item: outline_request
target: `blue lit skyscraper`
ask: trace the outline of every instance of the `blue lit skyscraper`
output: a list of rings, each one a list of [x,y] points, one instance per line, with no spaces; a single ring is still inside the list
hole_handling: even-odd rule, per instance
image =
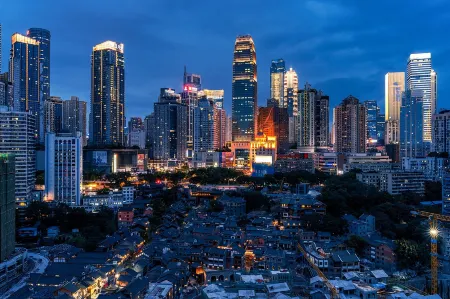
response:
[[[376,141],[378,137],[377,134],[377,119],[378,111],[377,102],[374,100],[367,100],[363,102],[365,106],[367,111],[367,138],[370,144],[371,139],[372,141]]]
[[[253,40],[249,34],[244,36],[238,36],[235,43],[233,65],[232,92],[232,137],[233,141],[249,141],[254,139],[257,131],[257,75],[256,52]]]
[[[41,103],[50,97],[50,40],[51,36],[50,31],[45,29],[39,28],[30,28],[27,32],[27,36],[39,42],[40,48],[39,60],[40,62],[40,82],[39,84],[40,90]]]
[[[95,146],[114,145],[123,145],[125,141],[124,135],[125,119],[125,92],[124,49],[124,45],[111,41],[107,41],[95,46],[92,53],[91,62],[91,122],[90,143]]]
[[[286,69],[285,68],[285,61],[282,59],[278,59],[276,60],[272,60],[270,70],[270,90],[271,94],[270,98],[276,101],[279,107],[287,108],[287,104],[284,99],[284,78]]]
[[[12,35],[12,45],[9,66],[9,72],[10,80],[13,84],[14,100],[14,111],[30,111],[36,118],[36,127],[35,137],[39,138],[41,134],[43,139],[43,120],[41,110],[43,103],[40,93],[40,43],[33,39],[17,33]]]
[[[423,136],[424,132],[423,127],[423,93],[419,90],[407,90],[403,93],[402,100],[402,104],[400,110],[400,157],[410,157],[412,158],[424,156],[424,140]]]

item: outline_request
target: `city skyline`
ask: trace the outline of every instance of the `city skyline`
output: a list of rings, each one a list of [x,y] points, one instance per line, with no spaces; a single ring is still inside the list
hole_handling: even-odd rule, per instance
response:
[[[72,4],[64,7],[55,5],[47,13],[42,7],[24,7],[20,14],[30,15],[25,23],[16,17],[17,13],[6,7],[5,17],[2,21],[3,31],[3,66],[7,65],[10,36],[15,32],[26,32],[27,28],[36,27],[48,29],[52,35],[52,95],[67,99],[76,94],[81,100],[89,101],[89,58],[91,46],[106,40],[116,40],[125,44],[127,55],[127,92],[126,117],[139,116],[144,117],[152,111],[152,104],[156,102],[160,86],[168,86],[181,91],[183,66],[187,65],[189,70],[202,76],[204,88],[225,89],[225,108],[231,113],[231,67],[233,42],[238,34],[251,34],[258,49],[258,97],[263,104],[270,95],[270,60],[282,57],[286,62],[286,69],[293,67],[298,73],[301,87],[306,81],[330,95],[330,106],[335,107],[347,94],[352,94],[362,100],[376,100],[382,109],[384,105],[384,75],[388,72],[405,71],[407,58],[411,53],[432,52],[434,67],[439,75],[440,82],[446,82],[445,65],[445,44],[436,38],[445,26],[437,22],[445,11],[438,2],[423,4],[420,11],[434,10],[436,21],[429,21],[425,29],[415,24],[406,28],[388,12],[384,26],[377,26],[378,19],[372,17],[361,27],[352,30],[347,17],[352,16],[355,21],[368,15],[363,4],[342,4],[319,1],[307,1],[302,3],[287,2],[274,9],[284,9],[288,6],[304,7],[305,11],[318,19],[317,25],[306,31],[294,20],[289,20],[287,31],[277,26],[269,26],[271,21],[265,14],[254,20],[236,21],[230,11],[224,10],[224,17],[232,26],[225,28],[215,24],[206,29],[197,21],[190,24],[189,34],[185,34],[177,28],[156,16],[169,9],[168,4],[158,3],[148,6],[142,2],[132,6],[125,5],[124,13],[110,12],[118,21],[110,26],[103,25],[102,19],[95,18],[96,5],[89,7],[82,4]],[[200,8],[206,11],[217,11],[216,3],[177,8],[174,13],[179,15],[181,10],[200,15]],[[86,25],[72,26],[66,20],[62,23],[61,18],[45,18],[53,14],[64,15],[67,10],[73,11],[67,17],[85,20]],[[433,32],[418,43],[408,42],[407,38],[416,30],[425,30]],[[419,14],[419,9],[406,6],[399,17]],[[405,30],[397,30],[404,33],[398,42],[398,34],[388,32],[388,24]],[[439,89],[439,98],[444,100],[449,92],[442,83]],[[197,41],[203,36],[211,38],[212,42],[202,46]],[[169,60],[157,60],[164,53],[177,57]],[[139,12],[153,5],[155,15]],[[145,44],[151,45],[152,55],[141,56],[147,48]],[[370,8],[383,10],[387,2]],[[254,6],[256,10],[267,11],[262,4]],[[438,110],[444,107],[445,102],[438,100]],[[339,29],[327,30],[339,23],[343,23]],[[271,30],[264,30],[263,23],[267,23]],[[135,25],[123,25],[131,19]],[[182,51],[176,45],[186,43]],[[206,51],[215,54],[204,56]],[[71,40],[64,39],[67,35],[71,36]]]

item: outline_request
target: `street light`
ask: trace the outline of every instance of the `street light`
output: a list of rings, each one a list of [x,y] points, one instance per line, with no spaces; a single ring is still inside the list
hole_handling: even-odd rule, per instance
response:
[[[432,238],[437,238],[439,234],[439,232],[437,228],[432,227],[431,229],[430,227],[429,233]]]

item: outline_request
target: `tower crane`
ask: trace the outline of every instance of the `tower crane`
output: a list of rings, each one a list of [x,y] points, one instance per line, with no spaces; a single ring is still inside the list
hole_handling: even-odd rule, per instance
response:
[[[413,211],[410,213],[414,216],[419,216],[423,217],[428,218],[429,224],[429,233],[431,240],[431,247],[430,251],[431,259],[431,294],[438,294],[438,267],[437,248],[439,232],[437,222],[439,221],[446,222],[450,222],[450,216],[448,216],[422,211]]]
[[[331,299],[336,299],[340,298],[339,295],[339,291],[330,283],[328,279],[318,267],[318,266],[314,264],[314,261],[309,258],[306,251],[301,245],[302,244],[298,243],[297,247],[303,255],[308,262],[311,267],[316,271],[318,275],[323,281],[326,286],[329,290],[330,291]]]

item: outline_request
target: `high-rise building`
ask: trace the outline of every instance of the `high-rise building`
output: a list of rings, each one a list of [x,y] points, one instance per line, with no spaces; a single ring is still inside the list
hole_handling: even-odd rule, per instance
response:
[[[432,115],[436,113],[437,103],[437,74],[432,68],[431,53],[421,53],[417,54],[410,54],[407,65],[406,82],[406,89],[414,91],[422,91],[423,99],[423,138],[425,149],[425,151],[429,151],[432,139],[432,123],[431,125]],[[404,130],[400,127],[402,131]]]
[[[219,109],[224,109],[223,102],[224,104],[224,90],[211,90],[205,89],[203,90],[202,91],[202,96],[204,96],[208,99],[214,102],[214,106]]]
[[[123,145],[125,142],[124,132],[125,122],[125,84],[124,55],[124,45],[111,41],[107,41],[93,47],[91,62],[91,117],[92,129],[89,140],[91,144],[95,146],[114,145]]]
[[[194,110],[194,152],[198,152],[214,150],[214,141],[215,137],[214,124],[214,103],[206,98],[201,98],[198,102],[198,106]]]
[[[36,142],[35,135],[35,116],[30,112],[10,111],[4,106],[0,108],[0,153],[5,153],[14,154],[15,158],[15,199],[16,203],[19,208],[25,208],[31,197],[31,193],[34,187],[35,179],[35,148]]]
[[[197,92],[201,90],[201,76],[197,74],[189,73],[188,73],[185,65],[184,70],[183,83],[183,87],[186,86],[190,86],[195,88]]]
[[[2,262],[10,256],[14,252],[15,246],[15,213],[16,209],[15,196],[15,159],[14,155],[0,153],[0,262]]]
[[[226,112],[223,105],[224,101],[224,90],[211,90],[205,89],[201,91],[203,97],[205,97],[209,100],[213,102],[214,108],[214,149],[221,148],[225,146],[227,139],[226,133],[227,127],[227,120],[228,118]]]
[[[385,118],[385,114],[380,114],[378,110],[377,121],[377,125],[376,129],[377,133],[377,141],[378,145],[384,145],[385,143],[385,129],[386,125]]]
[[[441,153],[445,152],[450,153],[450,110],[441,110],[438,114],[434,114],[432,117],[432,151]]]
[[[187,158],[192,158],[194,150],[194,111],[198,105],[199,93],[195,84],[184,84],[183,91],[181,94],[181,103],[185,105],[187,109],[187,146],[186,144],[187,152]]]
[[[8,73],[2,73],[4,74],[0,74],[0,105],[2,106],[6,106],[11,108],[14,109],[14,95],[13,86],[8,77]]]
[[[334,109],[335,139],[335,151],[339,153],[364,153],[366,150],[366,139],[367,134],[366,119],[367,114],[366,107],[360,103],[358,99],[350,95],[342,101],[343,102]]]
[[[260,107],[258,114],[258,130],[266,136],[275,136],[277,141],[277,152],[282,153],[286,152],[289,148],[289,119],[287,111],[287,108],[281,108],[277,106],[278,102],[276,102],[272,105],[267,107]]]
[[[59,97],[51,96],[44,101],[44,133],[58,133],[62,131],[63,127],[62,120],[63,122],[63,100]]]
[[[228,116],[230,117],[227,117],[226,126],[226,131],[225,136],[226,142],[232,141],[232,126],[233,122],[232,120],[232,116]]]
[[[149,149],[149,158],[153,160],[153,138],[154,134],[153,134],[155,123],[155,119],[153,111],[152,113],[146,116],[144,120],[144,130],[146,134],[146,148]]]
[[[131,117],[129,122],[128,125],[128,132],[137,131],[143,130],[144,128],[143,122],[141,117]]]
[[[284,88],[285,82],[284,84],[285,70],[286,72],[285,65],[285,61],[282,59],[275,59],[277,60],[272,60],[270,70],[270,97],[276,101],[279,107],[287,108],[287,104],[284,99]]]
[[[424,119],[423,116],[423,91],[419,90],[407,90],[403,93],[402,104],[400,112],[400,158],[407,157],[413,158],[420,157],[424,157],[425,154],[424,149],[424,142],[423,133],[424,135],[423,124]]]
[[[40,94],[40,46],[38,41],[20,34],[16,33],[12,35],[12,45],[9,66],[9,80],[13,83],[14,101],[14,110],[19,111],[30,111],[35,117],[36,121],[35,134],[38,141],[43,141],[43,119],[41,116],[41,109],[43,105],[43,98]]]
[[[373,142],[376,142],[378,137],[377,136],[377,132],[378,110],[377,101],[373,100],[365,100],[364,103],[367,113],[367,136],[368,144],[371,145],[376,144]]]
[[[71,96],[70,100],[63,101],[63,122],[63,130],[72,133],[73,136],[76,136],[76,132],[81,132],[82,136],[82,145],[85,146],[87,145],[87,131],[86,122],[87,104],[85,101],[81,101],[77,96]]]
[[[45,155],[45,201],[54,201],[66,204],[70,206],[79,206],[81,201],[82,179],[82,139],[81,132],[77,132],[75,136],[70,133],[50,133],[46,134]]]
[[[41,102],[45,100],[50,97],[50,50],[50,42],[51,36],[50,31],[45,29],[39,28],[30,28],[27,32],[27,36],[39,42],[40,49],[39,60],[40,66],[39,85],[41,100]]]
[[[385,144],[398,143],[399,141],[400,128],[399,127],[401,102],[402,98],[402,94],[405,90],[405,72],[390,72],[385,75],[385,111],[386,131],[384,139],[385,139]]]
[[[180,103],[180,95],[175,94],[174,90],[162,88],[160,97],[158,102],[154,104],[154,116],[155,122],[153,140],[153,155],[155,160],[165,160],[172,159],[183,160],[186,158],[187,142],[187,109],[186,105]]]
[[[304,89],[298,91],[298,121],[297,128],[298,132],[297,137],[297,148],[303,152],[313,152],[316,147],[327,147],[329,142],[329,123],[328,125],[329,117],[329,97],[323,94],[322,92],[312,88],[308,83],[306,83]]]
[[[235,43],[233,65],[232,92],[232,137],[233,141],[249,141],[254,139],[257,131],[257,70],[255,45],[250,35],[238,36]]]
[[[290,69],[286,71],[284,78],[284,94],[286,106],[288,110],[289,117],[292,117],[297,116],[298,110],[298,97],[297,95],[299,87],[298,80],[298,76],[296,72],[291,67]]]
[[[127,143],[129,147],[134,147],[136,146],[140,148],[141,149],[145,149],[146,145],[146,132],[143,130],[138,129],[134,130],[130,130],[127,135],[128,139],[128,143]]]

